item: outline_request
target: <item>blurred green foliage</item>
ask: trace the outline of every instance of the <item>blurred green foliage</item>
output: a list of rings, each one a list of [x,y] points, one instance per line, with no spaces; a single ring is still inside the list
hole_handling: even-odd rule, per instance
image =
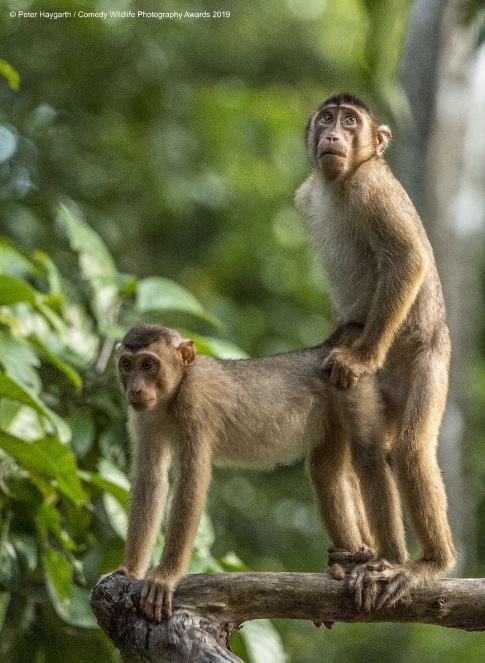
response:
[[[89,586],[120,563],[126,519],[129,455],[122,407],[108,359],[114,342],[137,319],[160,321],[195,337],[199,351],[226,356],[257,355],[318,343],[328,333],[330,309],[324,281],[312,255],[291,198],[308,171],[302,136],[305,119],[323,97],[342,88],[364,97],[385,121],[406,109],[395,76],[411,0],[238,0],[187,0],[182,7],[177,0],[5,0],[0,11],[0,227],[0,514],[0,659],[9,663],[100,662],[118,660],[106,638],[96,630],[87,603]],[[194,553],[192,571],[241,567],[237,558],[226,555],[233,550],[254,570],[325,570],[325,544],[301,466],[266,475],[217,470],[209,501],[216,534],[214,546],[210,520],[204,519]],[[485,650],[478,635],[448,633],[425,627],[337,625],[331,632],[317,631],[311,624],[278,623],[291,662],[339,661],[483,661]],[[141,3],[145,11],[230,11],[230,18],[204,20],[12,18],[9,11],[138,11]],[[283,661],[280,642],[268,624],[249,624],[234,639],[234,649],[252,663]],[[477,485],[484,474],[479,432],[473,444]],[[477,403],[483,403],[484,372],[477,368]],[[483,408],[477,407],[474,421],[483,428]]]

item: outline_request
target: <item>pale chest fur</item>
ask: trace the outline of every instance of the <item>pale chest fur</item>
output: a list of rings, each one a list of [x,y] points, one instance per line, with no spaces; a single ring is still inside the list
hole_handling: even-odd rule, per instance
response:
[[[373,253],[358,221],[358,217],[352,209],[346,208],[336,201],[332,192],[326,190],[324,184],[312,175],[302,185],[297,192],[296,202],[305,219],[311,237],[321,260],[327,280],[336,317],[336,324],[349,321],[365,322],[370,307],[377,278],[377,264]]]

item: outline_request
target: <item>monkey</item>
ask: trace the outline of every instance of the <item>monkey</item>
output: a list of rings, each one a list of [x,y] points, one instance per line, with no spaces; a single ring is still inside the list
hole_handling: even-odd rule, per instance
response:
[[[362,324],[360,335],[353,339],[344,338],[330,351],[322,364],[333,385],[346,390],[368,376],[375,375],[384,410],[385,433],[381,442],[386,449],[405,511],[420,544],[420,557],[408,562],[404,539],[394,542],[398,554],[350,569],[350,583],[358,605],[368,609],[394,606],[409,588],[426,585],[453,568],[456,556],[447,516],[447,498],[437,459],[437,439],[446,401],[451,347],[442,290],[431,246],[414,205],[382,156],[391,138],[390,128],[379,123],[367,104],[352,95],[342,93],[327,98],[308,119],[304,139],[313,172],[296,191],[295,202],[304,219],[328,279],[334,329],[351,321]],[[397,532],[401,529],[392,519],[398,516],[398,509],[391,509],[388,526]],[[385,495],[384,485],[381,493],[386,502],[395,499]]]
[[[335,331],[327,342],[311,348],[253,359],[224,360],[196,354],[193,341],[166,327],[140,323],[128,331],[116,350],[115,363],[120,385],[129,405],[129,429],[133,449],[132,480],[127,537],[123,561],[116,572],[137,578],[145,577],[140,606],[146,617],[157,622],[171,617],[174,586],[187,569],[194,538],[209,488],[212,462],[249,468],[269,470],[280,464],[289,464],[304,456],[320,518],[338,552],[350,551],[351,561],[374,559],[374,545],[381,555],[396,556],[395,541],[402,537],[399,499],[391,472],[381,444],[383,420],[380,394],[373,375],[365,376],[353,387],[345,391],[336,391],[326,378],[321,365],[338,342],[349,343],[361,333],[360,325],[350,323]],[[168,474],[171,463],[176,469],[176,478],[160,563],[145,575],[164,513],[169,485]],[[393,518],[397,531],[387,525],[388,511],[393,507],[398,511]],[[384,486],[392,504],[382,508],[381,493]],[[344,413],[352,412],[351,425],[347,426]],[[366,495],[361,495],[360,485],[367,486]]]

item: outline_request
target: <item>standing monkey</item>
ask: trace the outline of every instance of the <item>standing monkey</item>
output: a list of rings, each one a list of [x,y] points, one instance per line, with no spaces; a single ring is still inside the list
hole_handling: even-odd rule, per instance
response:
[[[129,427],[133,448],[132,485],[129,522],[124,558],[118,572],[140,578],[145,575],[164,512],[168,489],[168,471],[172,459],[177,475],[160,564],[147,574],[141,598],[141,607],[147,617],[158,622],[171,616],[174,585],[186,571],[192,546],[209,487],[213,460],[249,468],[268,469],[305,457],[319,513],[335,546],[353,552],[353,559],[370,559],[374,552],[367,547],[375,545],[380,553],[392,558],[400,553],[395,543],[403,538],[398,496],[382,445],[383,427],[381,399],[374,376],[364,376],[353,389],[338,391],[326,382],[322,366],[337,344],[347,345],[361,334],[361,326],[352,323],[337,330],[327,342],[313,348],[251,360],[220,360],[207,356],[196,356],[192,341],[185,339],[177,332],[160,326],[139,324],[130,330],[119,345],[115,360],[121,386],[130,406]],[[388,525],[388,514],[392,507],[394,528]],[[346,415],[352,413],[350,426],[346,427]]]
[[[404,555],[386,556],[387,562],[358,566],[350,575],[357,602],[367,608],[394,605],[409,587],[419,586],[443,574],[454,565],[455,553],[447,518],[446,494],[437,461],[437,438],[446,400],[450,353],[450,342],[441,287],[431,247],[417,212],[405,191],[381,156],[391,137],[389,127],[379,124],[367,105],[351,95],[339,94],[324,101],[310,118],[306,130],[306,144],[313,171],[296,193],[296,203],[305,218],[328,278],[336,328],[353,320],[363,326],[360,335],[350,342],[339,342],[322,364],[334,385],[346,389],[368,375],[376,375],[385,408],[386,431],[390,438],[389,458],[407,514],[421,545],[421,556],[416,562],[404,564]],[[394,521],[398,510],[392,510],[389,517],[389,528],[400,529]],[[395,550],[406,551],[402,540],[396,542]],[[385,588],[380,590],[380,581],[385,581]]]

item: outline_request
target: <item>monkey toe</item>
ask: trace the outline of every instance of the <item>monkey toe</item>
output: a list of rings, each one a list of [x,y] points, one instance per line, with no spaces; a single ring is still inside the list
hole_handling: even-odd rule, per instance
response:
[[[328,549],[328,566],[330,567],[335,564],[346,566],[354,562],[354,554],[342,548],[332,547]]]
[[[395,574],[393,578],[388,581],[381,593],[377,602],[376,607],[377,610],[384,608],[390,608],[395,606],[399,602],[410,587],[410,579],[408,575],[402,571]]]
[[[354,560],[356,564],[364,564],[374,559],[376,555],[376,551],[366,546],[362,546],[354,555]]]
[[[346,573],[344,569],[340,565],[335,563],[336,564],[332,564],[329,570],[330,574],[332,575],[334,579],[339,580],[341,580],[345,577]]]

